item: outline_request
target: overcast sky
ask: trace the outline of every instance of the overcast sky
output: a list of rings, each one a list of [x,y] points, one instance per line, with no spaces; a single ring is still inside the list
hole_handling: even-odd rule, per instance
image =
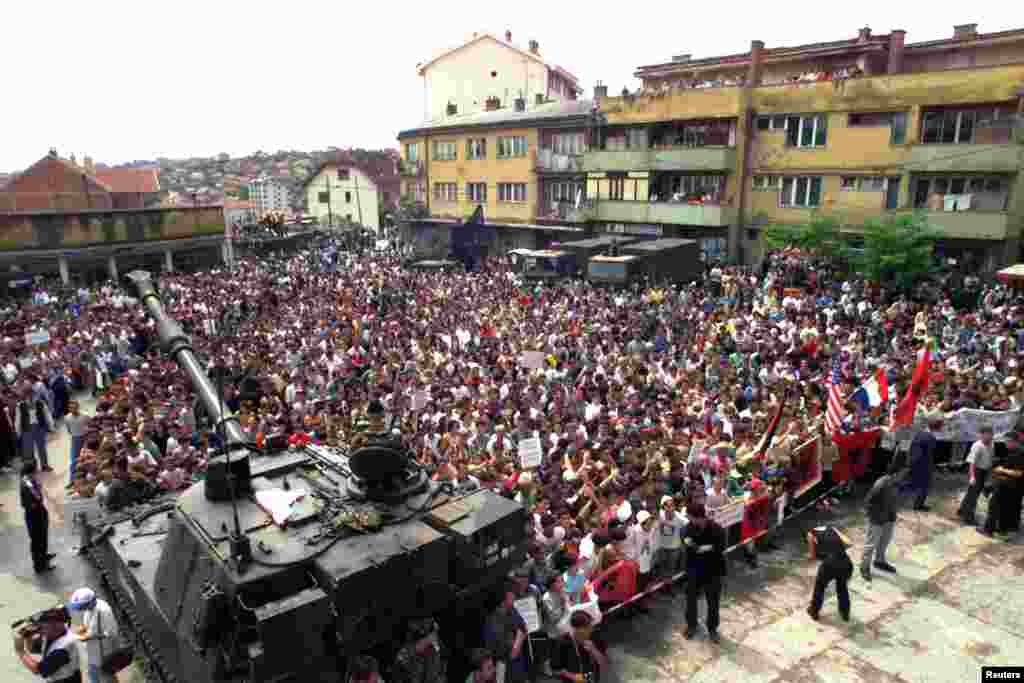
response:
[[[1010,9],[1015,3],[986,5],[990,10],[920,11],[920,5],[878,0],[785,7],[774,3],[715,4],[647,3],[617,14],[592,3],[521,0],[505,5],[457,0],[442,2],[236,2],[232,0],[153,2],[30,2],[13,0],[4,8],[0,55],[3,59],[3,137],[0,141],[0,171],[21,170],[55,146],[62,156],[90,154],[96,162],[115,163],[166,156],[171,158],[329,147],[394,147],[396,132],[415,125],[422,119],[422,84],[414,67],[444,49],[466,41],[474,31],[513,32],[513,42],[523,46],[535,38],[542,55],[579,76],[589,98],[595,81],[602,79],[612,93],[635,83],[631,72],[640,65],[667,61],[674,54],[690,53],[696,58],[746,51],[752,39],[762,39],[770,47],[855,37],[859,27],[870,26],[877,35],[903,27],[909,43],[952,36],[953,24],[976,22],[983,33],[1024,26],[1024,13]]]

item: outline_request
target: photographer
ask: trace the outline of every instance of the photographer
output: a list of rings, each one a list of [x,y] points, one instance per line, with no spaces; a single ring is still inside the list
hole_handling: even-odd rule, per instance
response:
[[[97,597],[96,593],[91,588],[81,588],[74,592],[67,606],[69,611],[81,613],[81,625],[74,630],[74,637],[85,644],[86,661],[80,663],[86,671],[85,683],[109,683],[117,680],[116,676],[102,672],[102,666],[104,658],[114,653],[117,648],[118,625],[111,606],[105,601]]]
[[[570,623],[573,631],[559,642],[552,657],[551,667],[560,679],[572,683],[597,683],[600,679],[600,671],[608,666],[606,656],[592,639],[592,618],[586,612],[578,611],[571,616]]]
[[[80,677],[78,651],[74,638],[69,628],[70,618],[66,608],[59,607],[38,613],[26,622],[15,627],[14,634],[14,647],[16,655],[26,669],[51,683],[78,683]],[[37,659],[29,653],[29,643],[37,637],[41,639],[41,658]]]

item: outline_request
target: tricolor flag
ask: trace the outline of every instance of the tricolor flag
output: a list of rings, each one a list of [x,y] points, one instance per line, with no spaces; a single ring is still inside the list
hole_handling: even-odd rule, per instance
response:
[[[889,396],[887,379],[883,369],[878,368],[870,379],[859,387],[852,395],[849,399],[856,403],[865,411],[871,411],[885,404],[888,400]]]

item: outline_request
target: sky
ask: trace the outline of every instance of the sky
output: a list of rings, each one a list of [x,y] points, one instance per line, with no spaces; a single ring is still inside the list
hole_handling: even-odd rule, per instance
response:
[[[396,133],[422,121],[422,84],[415,65],[468,40],[474,32],[513,33],[513,42],[525,47],[530,39],[539,41],[541,55],[575,73],[590,98],[596,80],[604,81],[612,94],[639,84],[631,75],[637,66],[668,61],[672,55],[689,53],[698,58],[747,51],[753,38],[770,47],[851,38],[865,25],[879,35],[902,27],[909,43],[952,36],[954,24],[977,23],[982,33],[1024,27],[1024,12],[1010,10],[1014,3],[993,3],[983,17],[978,11],[922,12],[917,4],[876,0],[783,12],[774,3],[706,4],[695,10],[673,3],[634,6],[634,16],[616,15],[591,3],[520,0],[507,6],[459,0],[431,3],[290,1],[282,3],[177,0],[169,3],[106,1],[98,3],[55,2],[11,2],[5,7],[0,56],[5,64],[2,103],[4,137],[0,139],[0,173],[23,169],[55,147],[62,157],[91,155],[97,164],[227,154],[238,157],[258,150],[397,147]]]

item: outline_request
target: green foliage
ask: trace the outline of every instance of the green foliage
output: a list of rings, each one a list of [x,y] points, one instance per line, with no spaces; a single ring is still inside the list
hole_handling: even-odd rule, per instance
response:
[[[240,187],[238,194],[240,201],[248,201],[250,197],[249,194],[249,188],[246,184]]]
[[[836,216],[812,212],[809,222],[802,224],[771,224],[765,227],[764,232],[766,240],[769,246],[776,249],[791,247],[795,247],[807,252],[822,255],[832,255],[836,253],[839,242],[839,232],[840,222]]]
[[[910,288],[918,278],[931,272],[934,267],[932,252],[938,234],[930,227],[925,213],[915,212],[887,216],[883,219],[873,218],[866,220],[863,227],[863,249],[845,249],[847,259],[855,271],[876,282],[902,289]]]
[[[422,202],[417,201],[410,195],[406,195],[400,198],[399,207],[399,217],[409,219],[425,218],[429,216],[429,211],[426,205]]]

